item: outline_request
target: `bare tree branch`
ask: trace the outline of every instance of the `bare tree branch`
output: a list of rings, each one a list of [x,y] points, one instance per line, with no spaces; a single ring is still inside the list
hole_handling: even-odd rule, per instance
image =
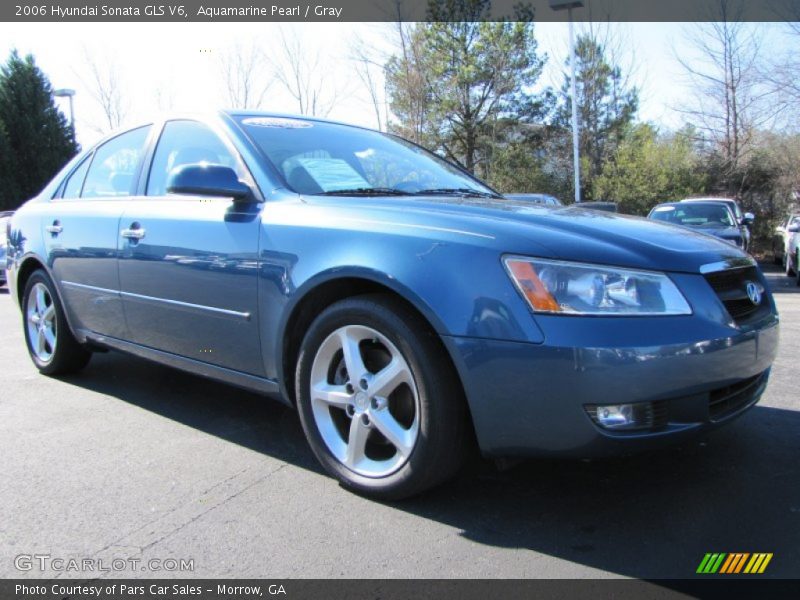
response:
[[[274,69],[267,56],[254,38],[248,43],[236,43],[225,51],[220,57],[220,67],[225,87],[227,102],[231,108],[242,109],[257,109],[262,107],[266,96],[275,78]]]
[[[678,111],[688,116],[693,123],[707,134],[709,140],[722,159],[724,169],[730,174],[743,166],[751,150],[755,131],[768,125],[776,116],[776,104],[770,101],[773,92],[764,85],[760,32],[756,27],[742,22],[743,6],[739,0],[718,0],[715,4],[716,13],[709,16],[709,22],[696,24],[687,34],[687,47],[694,50],[695,56],[690,59],[674,50],[676,57],[697,91]]]
[[[369,46],[362,38],[356,37],[350,48],[351,59],[354,63],[355,72],[368,94],[375,116],[377,128],[382,131],[386,128],[385,120],[386,106],[385,91],[380,84],[380,79],[387,56],[378,56],[374,49]]]
[[[340,92],[334,84],[329,82],[327,75],[330,71],[318,50],[310,50],[293,28],[288,34],[282,27],[279,31],[280,47],[277,51],[279,58],[276,67],[276,79],[296,102],[299,114],[314,116],[327,116],[336,104]]]
[[[98,52],[90,52],[88,48],[84,48],[85,66],[89,73],[86,79],[78,75],[103,113],[103,123],[94,123],[91,127],[103,134],[118,129],[127,118],[128,110],[128,105],[121,81],[120,70],[117,64],[116,58],[113,54],[105,53],[105,58],[100,58]]]

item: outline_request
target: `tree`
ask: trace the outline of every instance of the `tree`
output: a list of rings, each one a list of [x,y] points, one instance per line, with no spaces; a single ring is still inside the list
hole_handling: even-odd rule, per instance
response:
[[[356,37],[350,47],[350,52],[356,74],[369,96],[370,103],[375,116],[377,130],[383,130],[385,119],[381,109],[385,108],[385,99],[382,95],[379,82],[382,65],[374,50],[361,38]]]
[[[542,126],[532,126],[521,130],[517,136],[493,147],[490,162],[485,168],[484,179],[493,187],[502,193],[521,192],[533,192],[550,194],[562,199],[567,197],[566,192],[562,185],[559,171],[553,168],[549,148],[552,142],[548,137],[549,128]]]
[[[527,22],[483,22],[489,4],[484,0],[465,0],[456,3],[461,20],[423,23],[401,28],[401,53],[391,58],[386,67],[387,86],[392,112],[396,117],[392,129],[440,152],[472,172],[480,172],[499,136],[506,134],[519,123],[534,122],[542,118],[542,98],[531,91],[541,74],[544,59],[538,55],[533,25]],[[453,9],[448,5],[446,14],[450,15]],[[433,3],[431,10],[440,5]]]
[[[737,195],[744,210],[755,213],[757,217],[753,227],[754,238],[761,244],[770,240],[775,227],[793,207],[797,200],[800,189],[800,135],[760,131],[754,134],[747,158],[736,171],[728,174],[729,179],[738,191]],[[712,163],[708,167],[713,178],[716,165]]]
[[[220,56],[220,65],[228,104],[230,108],[241,109],[257,109],[262,107],[266,95],[274,81],[274,73],[271,65],[266,55],[253,39],[247,46],[237,43]]]
[[[786,19],[795,19],[786,23],[774,33],[783,37],[786,42],[786,51],[770,57],[762,68],[762,77],[774,95],[774,101],[781,119],[779,126],[784,129],[796,131],[800,130],[800,61],[796,49],[800,41],[800,5],[796,3],[794,7],[795,13],[786,15]]]
[[[0,70],[0,209],[12,209],[39,192],[44,186],[78,150],[73,129],[55,105],[51,84],[30,55],[22,59],[15,49]]]
[[[432,95],[428,85],[430,75],[426,70],[427,65],[423,53],[423,37],[418,27],[397,22],[398,52],[389,58],[385,66],[386,92],[391,110],[396,118],[388,127],[399,135],[425,147],[432,148],[436,145],[432,122],[434,109]]]
[[[775,105],[766,101],[771,91],[765,87],[761,72],[761,41],[756,29],[741,21],[743,6],[738,0],[719,0],[716,21],[696,24],[688,36],[697,56],[691,60],[678,58],[698,92],[688,99],[689,108],[682,110],[704,136],[720,170],[720,181],[724,191],[732,195],[740,193],[734,174],[743,168],[757,130],[765,125],[774,114]]]
[[[83,82],[89,90],[92,97],[100,107],[104,118],[102,122],[93,124],[94,129],[103,134],[116,130],[122,125],[127,117],[128,106],[122,86],[120,75],[120,69],[113,54],[105,54],[102,58],[96,53],[91,53],[88,48],[84,50],[86,66],[89,72],[88,81]]]
[[[615,60],[609,48],[609,39],[601,40],[597,32],[591,31],[578,37],[575,44],[577,105],[579,124],[579,150],[581,158],[581,186],[587,190],[585,196],[589,198],[596,197],[593,193],[593,182],[602,172],[604,164],[613,156],[634,120],[638,107],[638,88],[628,85],[621,67]],[[561,89],[561,100],[553,123],[563,132],[560,162],[571,164],[571,133],[571,99],[570,70],[564,73],[564,82]]]
[[[291,35],[280,29],[280,48],[278,52],[282,59],[277,62],[276,75],[278,81],[297,103],[299,114],[326,117],[336,104],[339,93],[335,85],[331,84],[327,75],[329,71],[318,50],[312,52],[293,29]]]
[[[648,124],[641,124],[632,128],[629,134],[620,143],[613,157],[605,163],[602,172],[594,179],[594,197],[618,202],[620,212],[631,214],[646,215],[656,203],[679,199],[703,193],[706,188],[706,180],[701,159],[694,146],[693,138],[695,134],[691,127],[669,136],[660,136],[655,128]]]

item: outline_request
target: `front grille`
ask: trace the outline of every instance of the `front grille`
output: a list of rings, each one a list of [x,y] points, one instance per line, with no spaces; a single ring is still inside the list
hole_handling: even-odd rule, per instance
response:
[[[709,395],[709,417],[711,421],[718,421],[737,412],[755,401],[765,382],[768,373],[765,372],[727,387],[711,391]]]
[[[766,289],[762,290],[760,304],[753,304],[747,295],[747,284],[751,282],[763,287],[762,280],[756,266],[745,267],[715,272],[705,275],[706,279],[718,296],[735,323],[741,326],[753,323],[767,316],[771,310]]]
[[[651,428],[654,430],[665,428],[668,423],[668,413],[669,403],[665,400],[658,401],[651,402],[651,411],[652,415]]]

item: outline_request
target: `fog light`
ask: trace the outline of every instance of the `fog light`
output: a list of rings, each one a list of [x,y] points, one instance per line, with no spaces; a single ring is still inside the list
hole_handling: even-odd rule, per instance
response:
[[[595,424],[604,429],[615,431],[646,430],[654,431],[663,428],[668,424],[669,416],[668,401],[664,400],[649,402],[640,402],[629,404],[605,405],[585,405],[585,410]]]
[[[624,404],[620,405],[607,405],[595,407],[595,421],[604,428],[615,429],[636,425],[634,416],[633,405],[629,404]]]

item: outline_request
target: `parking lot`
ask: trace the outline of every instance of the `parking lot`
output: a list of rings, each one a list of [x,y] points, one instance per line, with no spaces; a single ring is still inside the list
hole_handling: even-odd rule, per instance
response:
[[[450,577],[602,577],[691,578],[705,552],[774,552],[764,577],[799,577],[800,496],[800,289],[778,272],[769,273],[782,319],[781,348],[768,389],[758,406],[734,424],[688,444],[647,455],[603,461],[528,461],[501,472],[482,462],[452,483],[420,498],[392,505],[380,504],[348,493],[321,472],[305,442],[296,413],[258,396],[117,353],[98,354],[82,374],[59,380],[38,375],[26,354],[19,314],[5,288],[0,289],[0,465],[0,577],[87,577],[84,573],[16,569],[15,556],[36,554],[83,559],[192,560],[194,570],[179,572],[128,570],[103,576],[427,578]]]

